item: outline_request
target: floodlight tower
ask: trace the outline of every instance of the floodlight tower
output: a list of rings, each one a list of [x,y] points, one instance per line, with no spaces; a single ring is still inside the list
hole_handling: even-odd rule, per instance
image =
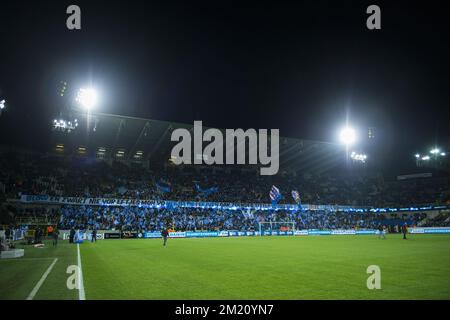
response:
[[[3,99],[1,100],[0,101],[0,117],[3,111],[6,107],[5,103],[7,102]]]
[[[346,159],[347,167],[349,164],[349,155],[350,147],[355,143],[356,139],[356,131],[352,128],[347,125],[341,129],[339,133],[339,139],[342,144],[345,145],[346,151]]]
[[[76,97],[76,100],[86,112],[87,114],[87,130],[89,133],[90,127],[89,129],[90,116],[92,109],[97,105],[98,101],[98,95],[96,90],[92,88],[80,88]]]

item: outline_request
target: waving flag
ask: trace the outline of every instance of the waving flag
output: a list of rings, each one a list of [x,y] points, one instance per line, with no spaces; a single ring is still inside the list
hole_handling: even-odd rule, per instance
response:
[[[156,187],[158,192],[163,193],[167,193],[171,192],[171,187],[170,183],[166,182],[161,179],[157,182],[155,184]]]
[[[247,211],[242,210],[242,212],[243,216],[247,219],[254,219],[254,212],[256,212],[256,210],[252,210],[249,208],[248,207]]]
[[[282,199],[282,196],[279,189],[275,186],[273,185],[269,193],[270,199],[272,200],[272,204],[274,204],[278,203],[278,201]]]
[[[197,183],[195,183],[195,185],[197,192],[199,195],[208,196],[213,193],[218,192],[219,188],[215,186],[216,187],[204,188],[206,189],[199,187],[201,186]]]
[[[292,190],[292,192],[291,193],[294,200],[297,204],[300,204],[301,202],[300,195],[298,191],[296,190]]]
[[[123,186],[122,186],[117,189],[119,190],[117,190],[119,194],[123,195],[127,192],[127,188]]]

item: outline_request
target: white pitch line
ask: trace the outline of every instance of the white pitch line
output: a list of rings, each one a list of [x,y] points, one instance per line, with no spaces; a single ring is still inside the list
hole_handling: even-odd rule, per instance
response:
[[[85,300],[85,294],[83,276],[82,271],[81,258],[79,244],[77,244],[78,262],[78,267],[79,271],[78,280],[79,296],[79,300]]]
[[[33,299],[44,282],[54,266],[58,259],[59,258],[54,258],[53,262],[52,263],[45,272],[40,279],[28,296],[26,299],[27,300],[33,300]]]

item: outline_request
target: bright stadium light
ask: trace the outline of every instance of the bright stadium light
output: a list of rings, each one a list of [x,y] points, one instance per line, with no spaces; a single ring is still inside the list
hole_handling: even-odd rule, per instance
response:
[[[440,155],[442,156],[446,156],[446,153],[445,152],[441,152]]]
[[[437,148],[435,148],[431,150],[430,153],[433,154],[437,154],[441,151]]]
[[[360,154],[353,151],[350,156],[354,161],[358,161],[364,163],[365,163],[367,159],[367,155],[365,154]]]
[[[53,129],[58,131],[65,132],[69,133],[74,130],[78,127],[78,120],[76,119],[73,120],[75,121],[69,121],[62,119],[54,119],[53,122]]]
[[[420,154],[415,154],[415,158],[420,158]]]
[[[425,157],[420,158],[425,161],[430,160],[430,157],[428,156],[423,156]]]
[[[350,127],[346,127],[342,129],[339,135],[340,141],[344,144],[348,146],[354,143],[356,139],[356,135],[355,131],[351,128]]]
[[[76,101],[80,103],[85,109],[89,110],[95,106],[97,104],[98,98],[97,92],[94,89],[90,88],[81,88],[78,93],[76,99]]]
[[[6,102],[4,99],[0,101],[0,110],[3,110],[5,108],[5,104]]]

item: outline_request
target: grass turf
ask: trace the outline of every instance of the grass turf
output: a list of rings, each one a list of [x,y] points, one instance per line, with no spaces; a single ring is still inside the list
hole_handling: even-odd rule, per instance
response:
[[[50,299],[71,300],[79,298],[77,290],[68,290],[66,285],[67,277],[70,275],[66,273],[67,266],[77,264],[76,248],[61,240],[57,247],[53,247],[50,241],[45,241],[46,247],[41,249],[30,246],[17,245],[17,247],[26,249],[24,258],[8,259],[0,259],[0,299],[10,299],[21,300],[26,299],[47,269],[56,257],[58,260],[37,293],[34,299]]]
[[[388,235],[388,240],[380,240],[373,236],[252,237],[191,239],[169,239],[168,246],[163,248],[161,239],[103,240],[93,244],[87,243],[80,244],[86,299],[450,299],[450,235],[409,235],[409,239],[405,241],[398,235]],[[25,298],[48,266],[52,261],[37,261],[32,264],[24,262],[0,262],[0,298]],[[77,290],[68,290],[64,284],[68,276],[65,272],[68,263],[76,263],[76,245],[63,244],[57,250],[28,248],[26,252],[27,257],[36,254],[51,256],[62,256],[38,293],[35,299],[77,299]],[[365,272],[369,265],[378,265],[381,269],[381,290],[368,290],[365,284],[369,275]],[[3,271],[12,272],[15,276],[8,279]]]

